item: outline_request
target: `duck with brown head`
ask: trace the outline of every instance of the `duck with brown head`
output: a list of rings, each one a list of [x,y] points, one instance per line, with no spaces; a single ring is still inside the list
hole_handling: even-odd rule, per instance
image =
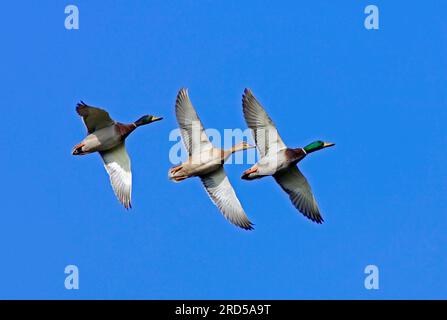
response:
[[[175,110],[177,121],[182,135],[182,139],[189,156],[188,160],[180,164],[169,169],[168,175],[169,179],[175,182],[179,182],[192,177],[199,177],[212,202],[217,206],[225,218],[235,225],[245,230],[249,230],[253,229],[253,225],[249,220],[224,170],[223,165],[230,155],[238,151],[255,147],[244,142],[234,146],[226,150],[217,148],[213,146],[205,132],[204,128],[193,106],[186,89],[181,89],[177,96]]]

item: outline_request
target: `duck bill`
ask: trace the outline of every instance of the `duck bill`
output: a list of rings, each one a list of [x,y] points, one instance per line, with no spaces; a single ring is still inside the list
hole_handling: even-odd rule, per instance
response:
[[[163,117],[155,117],[155,115],[152,119],[152,122],[159,121],[163,119]]]
[[[325,142],[323,145],[324,148],[334,146],[335,144],[336,143]]]

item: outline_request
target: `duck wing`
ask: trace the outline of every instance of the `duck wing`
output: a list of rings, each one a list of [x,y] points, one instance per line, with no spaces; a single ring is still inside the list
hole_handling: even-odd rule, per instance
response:
[[[116,147],[110,150],[104,152],[100,152],[106,170],[109,175],[111,184],[115,194],[118,199],[124,206],[127,209],[131,208],[132,175],[130,159],[127,153],[124,142]]]
[[[251,130],[261,158],[266,156],[268,153],[274,154],[278,151],[286,147],[279,134],[275,125],[269,116],[250,90],[245,88],[242,101],[243,103],[243,111],[244,117],[248,126]]]
[[[288,193],[290,199],[295,207],[306,217],[315,222],[320,224],[324,221],[319,211],[317,203],[307,180],[301,172],[296,166],[292,166],[273,175],[276,181],[286,193]]]
[[[90,134],[98,130],[115,124],[115,121],[111,119],[109,113],[102,109],[95,107],[89,106],[82,101],[76,105],[76,109],[77,113],[81,116],[89,134]]]
[[[221,168],[209,174],[200,176],[203,184],[207,192],[214,204],[218,207],[225,218],[235,225],[246,230],[253,230],[253,225],[248,219],[235,192],[222,166]]]
[[[210,149],[213,147],[206,134],[202,124],[189,98],[187,89],[182,88],[179,92],[177,96],[175,109],[177,121],[180,129],[184,145],[190,156],[191,154],[197,154]]]

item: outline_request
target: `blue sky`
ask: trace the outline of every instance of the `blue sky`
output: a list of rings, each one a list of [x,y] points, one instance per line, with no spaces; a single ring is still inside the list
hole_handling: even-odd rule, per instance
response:
[[[71,3],[60,1],[4,3],[0,23],[3,44],[0,52],[2,99],[2,123],[1,128],[3,180],[1,186],[3,219],[0,225],[0,298],[123,299],[243,298],[272,299],[334,299],[447,298],[446,218],[447,169],[446,165],[447,63],[446,2],[429,1],[416,5],[403,1],[125,1],[74,1],[80,11],[80,30],[65,30],[65,6]],[[337,146],[311,155],[299,165],[311,183],[326,222],[319,226],[300,216],[271,177],[251,182],[238,178],[249,165],[226,165],[226,171],[249,217],[256,225],[255,232],[244,232],[226,222],[208,198],[197,178],[177,184],[168,181],[170,131],[177,127],[174,115],[174,99],[179,88],[188,86],[192,100],[206,128],[246,128],[241,109],[242,89],[250,86],[275,121],[286,144],[297,147],[318,139],[336,142]],[[85,130],[74,108],[79,100],[106,108],[115,119],[128,123],[147,113],[164,116],[164,120],[137,130],[126,142],[133,166],[133,210],[127,213],[116,200],[98,154],[73,158],[70,148],[84,138]],[[364,29],[364,7],[375,3],[380,8],[380,29],[371,31]],[[380,269],[380,290],[364,289],[364,268],[371,263]],[[66,290],[64,268],[71,263],[80,268],[80,290]]]

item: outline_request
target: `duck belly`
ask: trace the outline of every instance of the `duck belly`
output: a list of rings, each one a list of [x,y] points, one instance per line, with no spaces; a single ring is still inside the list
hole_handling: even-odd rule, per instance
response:
[[[273,175],[277,172],[283,170],[289,166],[289,164],[287,160],[281,155],[283,154],[273,154],[275,155],[270,155],[263,158],[255,165],[258,169],[258,174],[263,175]]]

